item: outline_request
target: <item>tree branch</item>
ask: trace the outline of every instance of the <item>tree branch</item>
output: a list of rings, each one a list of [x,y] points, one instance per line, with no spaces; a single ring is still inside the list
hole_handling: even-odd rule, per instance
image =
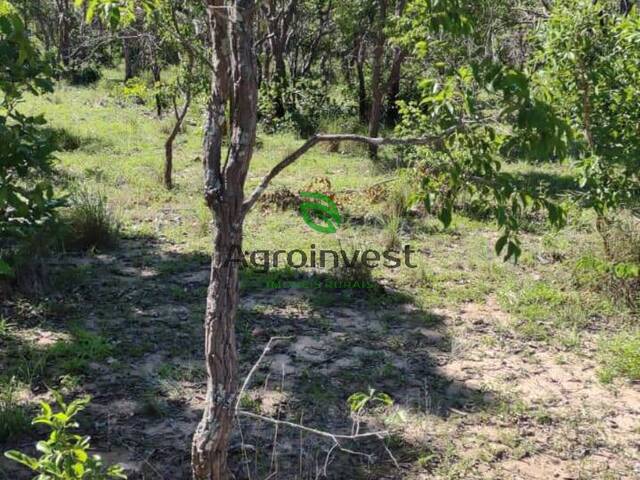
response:
[[[414,138],[387,138],[369,137],[361,135],[351,134],[322,134],[316,135],[307,140],[303,145],[280,162],[265,176],[259,185],[245,202],[243,206],[243,210],[244,214],[248,213],[268,187],[273,179],[286,168],[295,162],[317,144],[325,142],[341,142],[346,141],[370,145],[379,147],[388,145],[405,146],[411,145],[416,146],[437,146],[442,144],[445,138],[461,128],[461,125],[456,125],[437,135]],[[463,128],[467,124],[462,124]]]

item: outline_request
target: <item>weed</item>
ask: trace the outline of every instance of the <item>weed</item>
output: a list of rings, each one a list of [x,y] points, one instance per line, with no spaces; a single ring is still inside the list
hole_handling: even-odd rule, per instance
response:
[[[394,216],[396,215],[390,217],[385,220],[384,234],[383,239],[384,245],[387,250],[398,250],[401,246],[400,229],[402,225],[402,220],[400,216]]]

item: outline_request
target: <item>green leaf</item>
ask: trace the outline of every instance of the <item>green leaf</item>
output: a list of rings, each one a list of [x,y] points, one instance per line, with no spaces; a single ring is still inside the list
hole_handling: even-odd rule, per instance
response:
[[[496,242],[495,249],[497,255],[500,255],[504,249],[507,243],[509,238],[509,234],[506,234],[503,236]]]
[[[38,461],[34,458],[20,452],[13,450],[5,452],[5,456],[9,459],[24,465],[33,470],[36,470],[38,466]]]

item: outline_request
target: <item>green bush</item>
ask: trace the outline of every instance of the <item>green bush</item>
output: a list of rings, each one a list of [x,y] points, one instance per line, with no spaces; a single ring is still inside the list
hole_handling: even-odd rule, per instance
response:
[[[50,64],[44,60],[31,42],[24,23],[12,5],[5,0],[0,1],[0,95],[0,279],[14,276],[14,259],[24,248],[25,242],[55,222],[55,210],[62,205],[54,196],[51,180],[54,147],[48,134],[42,127],[45,122],[43,118],[27,116],[16,110],[25,91],[37,94],[52,91],[51,77],[52,71]]]
[[[585,256],[578,261],[576,269],[576,277],[579,283],[600,290],[604,290],[615,298],[624,300],[631,309],[640,309],[640,219],[636,218],[632,214],[620,212],[614,220],[606,221],[602,219],[599,223],[599,231],[604,243],[605,257],[601,258],[592,254]]]
[[[98,455],[89,455],[90,439],[70,432],[79,427],[74,418],[80,411],[84,410],[89,402],[89,397],[78,398],[67,405],[59,394],[54,393],[60,411],[54,413],[52,406],[45,402],[41,402],[41,412],[33,421],[33,425],[44,425],[50,428],[51,432],[47,440],[39,441],[36,445],[36,450],[42,454],[39,458],[32,457],[21,452],[13,450],[5,453],[6,457],[27,467],[38,475],[37,480],[92,480],[127,479],[121,466],[106,467]]]
[[[353,112],[346,112],[344,107],[331,99],[327,88],[319,80],[308,79],[298,79],[296,84],[283,88],[273,84],[264,84],[261,89],[258,109],[260,118],[266,132],[271,133],[279,131],[291,131],[305,138],[319,132],[323,119],[341,117]],[[286,110],[284,117],[278,118],[276,105],[280,96]]]

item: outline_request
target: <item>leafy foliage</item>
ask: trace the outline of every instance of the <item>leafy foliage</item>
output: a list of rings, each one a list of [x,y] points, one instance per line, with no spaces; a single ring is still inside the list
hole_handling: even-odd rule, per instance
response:
[[[637,200],[640,189],[640,137],[638,129],[640,114],[637,99],[640,82],[640,14],[633,8],[628,15],[620,15],[617,5],[586,0],[561,0],[555,3],[551,16],[538,31],[540,47],[533,61],[537,71],[535,79],[540,92],[561,109],[562,113],[580,135],[577,142],[582,174],[581,183],[586,189],[589,204],[601,215],[607,210]]]
[[[10,274],[11,270],[8,263],[8,252],[17,243],[33,236],[53,221],[56,207],[60,206],[60,201],[55,198],[50,180],[45,177],[51,172],[53,146],[51,140],[42,127],[45,122],[43,118],[27,116],[16,110],[24,92],[38,94],[52,90],[50,64],[43,59],[31,42],[23,21],[9,2],[2,0],[0,4],[0,63],[3,67],[0,72],[0,166],[0,253],[5,259],[0,258],[0,276]]]
[[[502,161],[511,151],[532,159],[550,159],[564,156],[571,136],[570,128],[548,103],[536,97],[528,74],[508,65],[487,59],[477,62],[470,59],[460,67],[441,64],[438,71],[419,82],[422,93],[420,102],[401,103],[402,122],[398,129],[401,134],[414,135],[416,131],[427,134],[435,133],[444,136],[439,148],[425,152],[415,167],[423,179],[422,190],[418,195],[429,211],[436,214],[445,226],[451,224],[457,197],[463,197],[487,201],[503,233],[496,245],[498,255],[506,249],[505,259],[518,258],[522,252],[517,235],[526,211],[545,209],[552,225],[562,226],[567,218],[562,207],[550,200],[543,190],[532,191],[519,186],[512,176],[502,171]],[[415,1],[409,9],[414,15],[405,43],[413,41],[416,54],[427,57],[431,44],[443,45],[443,38],[458,43],[461,35],[470,36],[474,27],[471,16],[460,2]],[[499,107],[498,111],[487,111],[485,105],[487,97]],[[483,58],[480,54],[469,57]]]
[[[347,404],[349,405],[351,412],[357,415],[361,414],[368,406],[393,406],[393,399],[387,394],[383,392],[378,392],[374,389],[369,389],[368,393],[360,392],[352,394],[347,400]]]
[[[72,401],[67,405],[59,393],[53,392],[60,411],[54,413],[52,406],[45,402],[40,403],[41,412],[33,421],[33,425],[44,425],[52,430],[47,440],[38,442],[35,448],[42,454],[38,459],[17,451],[10,451],[5,453],[6,457],[19,463],[39,474],[36,478],[40,480],[92,480],[127,479],[120,466],[106,467],[98,455],[89,455],[90,438],[71,433],[71,430],[78,428],[79,424],[74,420],[78,413],[85,409],[89,401],[88,396]]]

